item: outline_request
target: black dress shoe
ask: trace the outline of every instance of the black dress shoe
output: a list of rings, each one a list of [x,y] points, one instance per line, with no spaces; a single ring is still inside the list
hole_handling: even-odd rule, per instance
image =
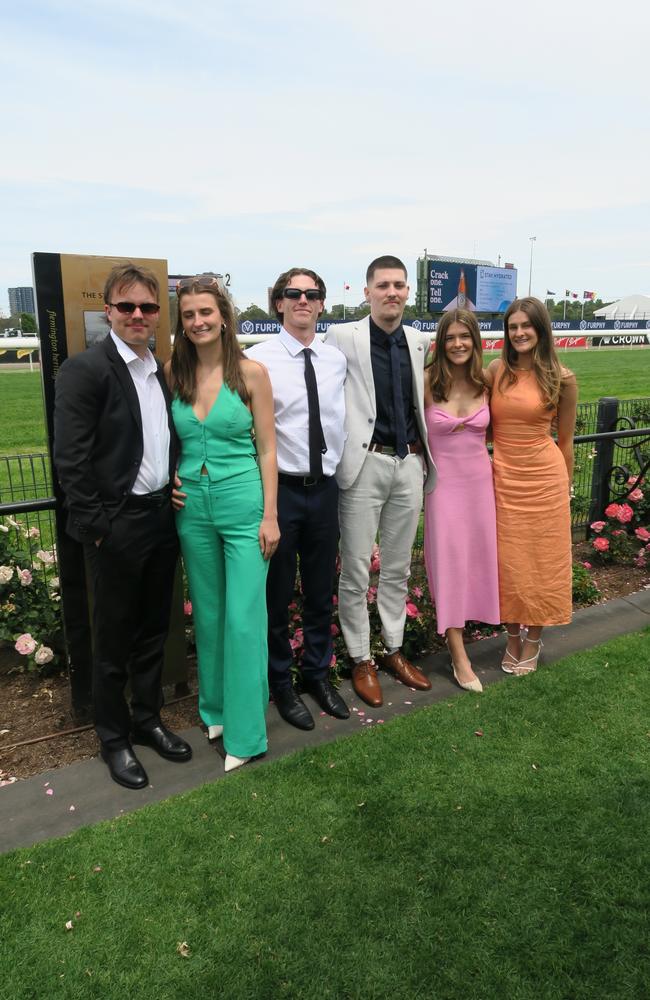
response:
[[[192,756],[192,748],[186,741],[166,728],[161,722],[146,730],[134,730],[133,737],[133,742],[149,746],[155,750],[161,757],[173,761],[182,762],[190,760]]]
[[[300,697],[291,686],[273,693],[273,698],[280,715],[285,721],[299,729],[307,731],[313,729],[315,724],[312,716],[308,709]]]
[[[343,699],[328,679],[320,679],[322,680],[303,681],[304,688],[317,702],[323,711],[338,719],[348,719],[351,713]]]
[[[146,773],[130,746],[122,749],[112,750],[101,747],[101,757],[106,763],[113,780],[124,787],[131,789],[138,789],[146,787],[149,781]]]

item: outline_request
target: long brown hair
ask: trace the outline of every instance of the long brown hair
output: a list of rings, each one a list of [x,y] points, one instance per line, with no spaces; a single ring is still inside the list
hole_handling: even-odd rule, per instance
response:
[[[504,367],[498,382],[498,389],[503,392],[505,386],[514,384],[517,378],[515,369],[518,356],[510,340],[508,327],[511,316],[518,311],[524,312],[530,321],[538,337],[538,341],[532,352],[532,368],[538,383],[546,409],[556,409],[561,393],[562,384],[571,374],[568,369],[563,368],[556,352],[550,319],[546,306],[538,298],[526,297],[512,301],[504,315],[504,338],[501,359]]]
[[[445,346],[445,338],[452,323],[456,322],[465,326],[472,338],[473,348],[467,372],[468,380],[475,390],[476,397],[488,390],[488,384],[483,371],[483,358],[481,338],[478,323],[473,313],[465,309],[457,309],[446,312],[437,325],[433,362],[428,370],[428,374],[431,393],[435,402],[448,401],[452,380],[452,367],[446,355]]]
[[[221,314],[223,322],[221,333],[222,345],[223,380],[231,390],[237,392],[244,403],[248,404],[249,398],[241,368],[241,362],[245,356],[236,336],[237,323],[233,303],[228,293],[217,282],[207,285],[198,276],[196,281],[178,290],[178,316],[171,360],[172,390],[186,403],[193,404],[196,400],[196,378],[197,354],[195,345],[185,336],[182,321],[182,299],[185,295],[206,293],[213,296]]]

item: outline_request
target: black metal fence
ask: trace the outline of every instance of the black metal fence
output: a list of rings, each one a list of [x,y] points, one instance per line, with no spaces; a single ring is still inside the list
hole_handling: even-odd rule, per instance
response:
[[[587,537],[590,522],[602,517],[604,509],[611,500],[623,498],[632,489],[635,480],[648,474],[650,467],[650,398],[623,400],[604,398],[596,403],[579,403],[575,441],[574,498],[572,502],[572,528],[575,539]],[[0,456],[0,517],[20,520],[20,529],[9,524],[10,530],[20,530],[22,544],[28,548],[32,572],[46,572],[37,552],[50,551],[56,560],[54,514],[55,505],[49,456],[40,454]],[[414,547],[414,558],[421,558],[423,542],[421,521]]]

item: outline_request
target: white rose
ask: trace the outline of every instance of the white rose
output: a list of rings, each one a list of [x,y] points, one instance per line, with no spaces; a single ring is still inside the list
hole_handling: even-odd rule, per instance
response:
[[[43,665],[52,661],[54,657],[54,654],[51,648],[42,645],[35,651],[34,658],[35,662],[39,665]]]
[[[14,571],[13,567],[4,565],[0,567],[0,584],[5,584],[9,582],[13,576]]]

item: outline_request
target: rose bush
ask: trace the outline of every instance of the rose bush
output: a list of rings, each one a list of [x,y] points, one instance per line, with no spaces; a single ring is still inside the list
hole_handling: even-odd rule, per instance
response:
[[[60,605],[59,581],[56,575],[56,551],[40,548],[33,553],[33,544],[41,535],[36,526],[25,527],[22,522],[9,517],[0,520],[0,642],[13,647],[25,660],[25,668],[42,671],[57,666],[63,647],[63,638]]]
[[[632,562],[639,568],[644,568],[650,561],[650,532],[647,527],[650,516],[649,491],[645,488],[643,480],[631,476],[627,482],[627,486],[632,488],[623,503],[613,502],[606,507],[604,512],[606,519],[594,521],[590,526],[593,535],[591,543],[595,556],[601,563]],[[643,543],[642,549],[638,549],[638,541]]]

